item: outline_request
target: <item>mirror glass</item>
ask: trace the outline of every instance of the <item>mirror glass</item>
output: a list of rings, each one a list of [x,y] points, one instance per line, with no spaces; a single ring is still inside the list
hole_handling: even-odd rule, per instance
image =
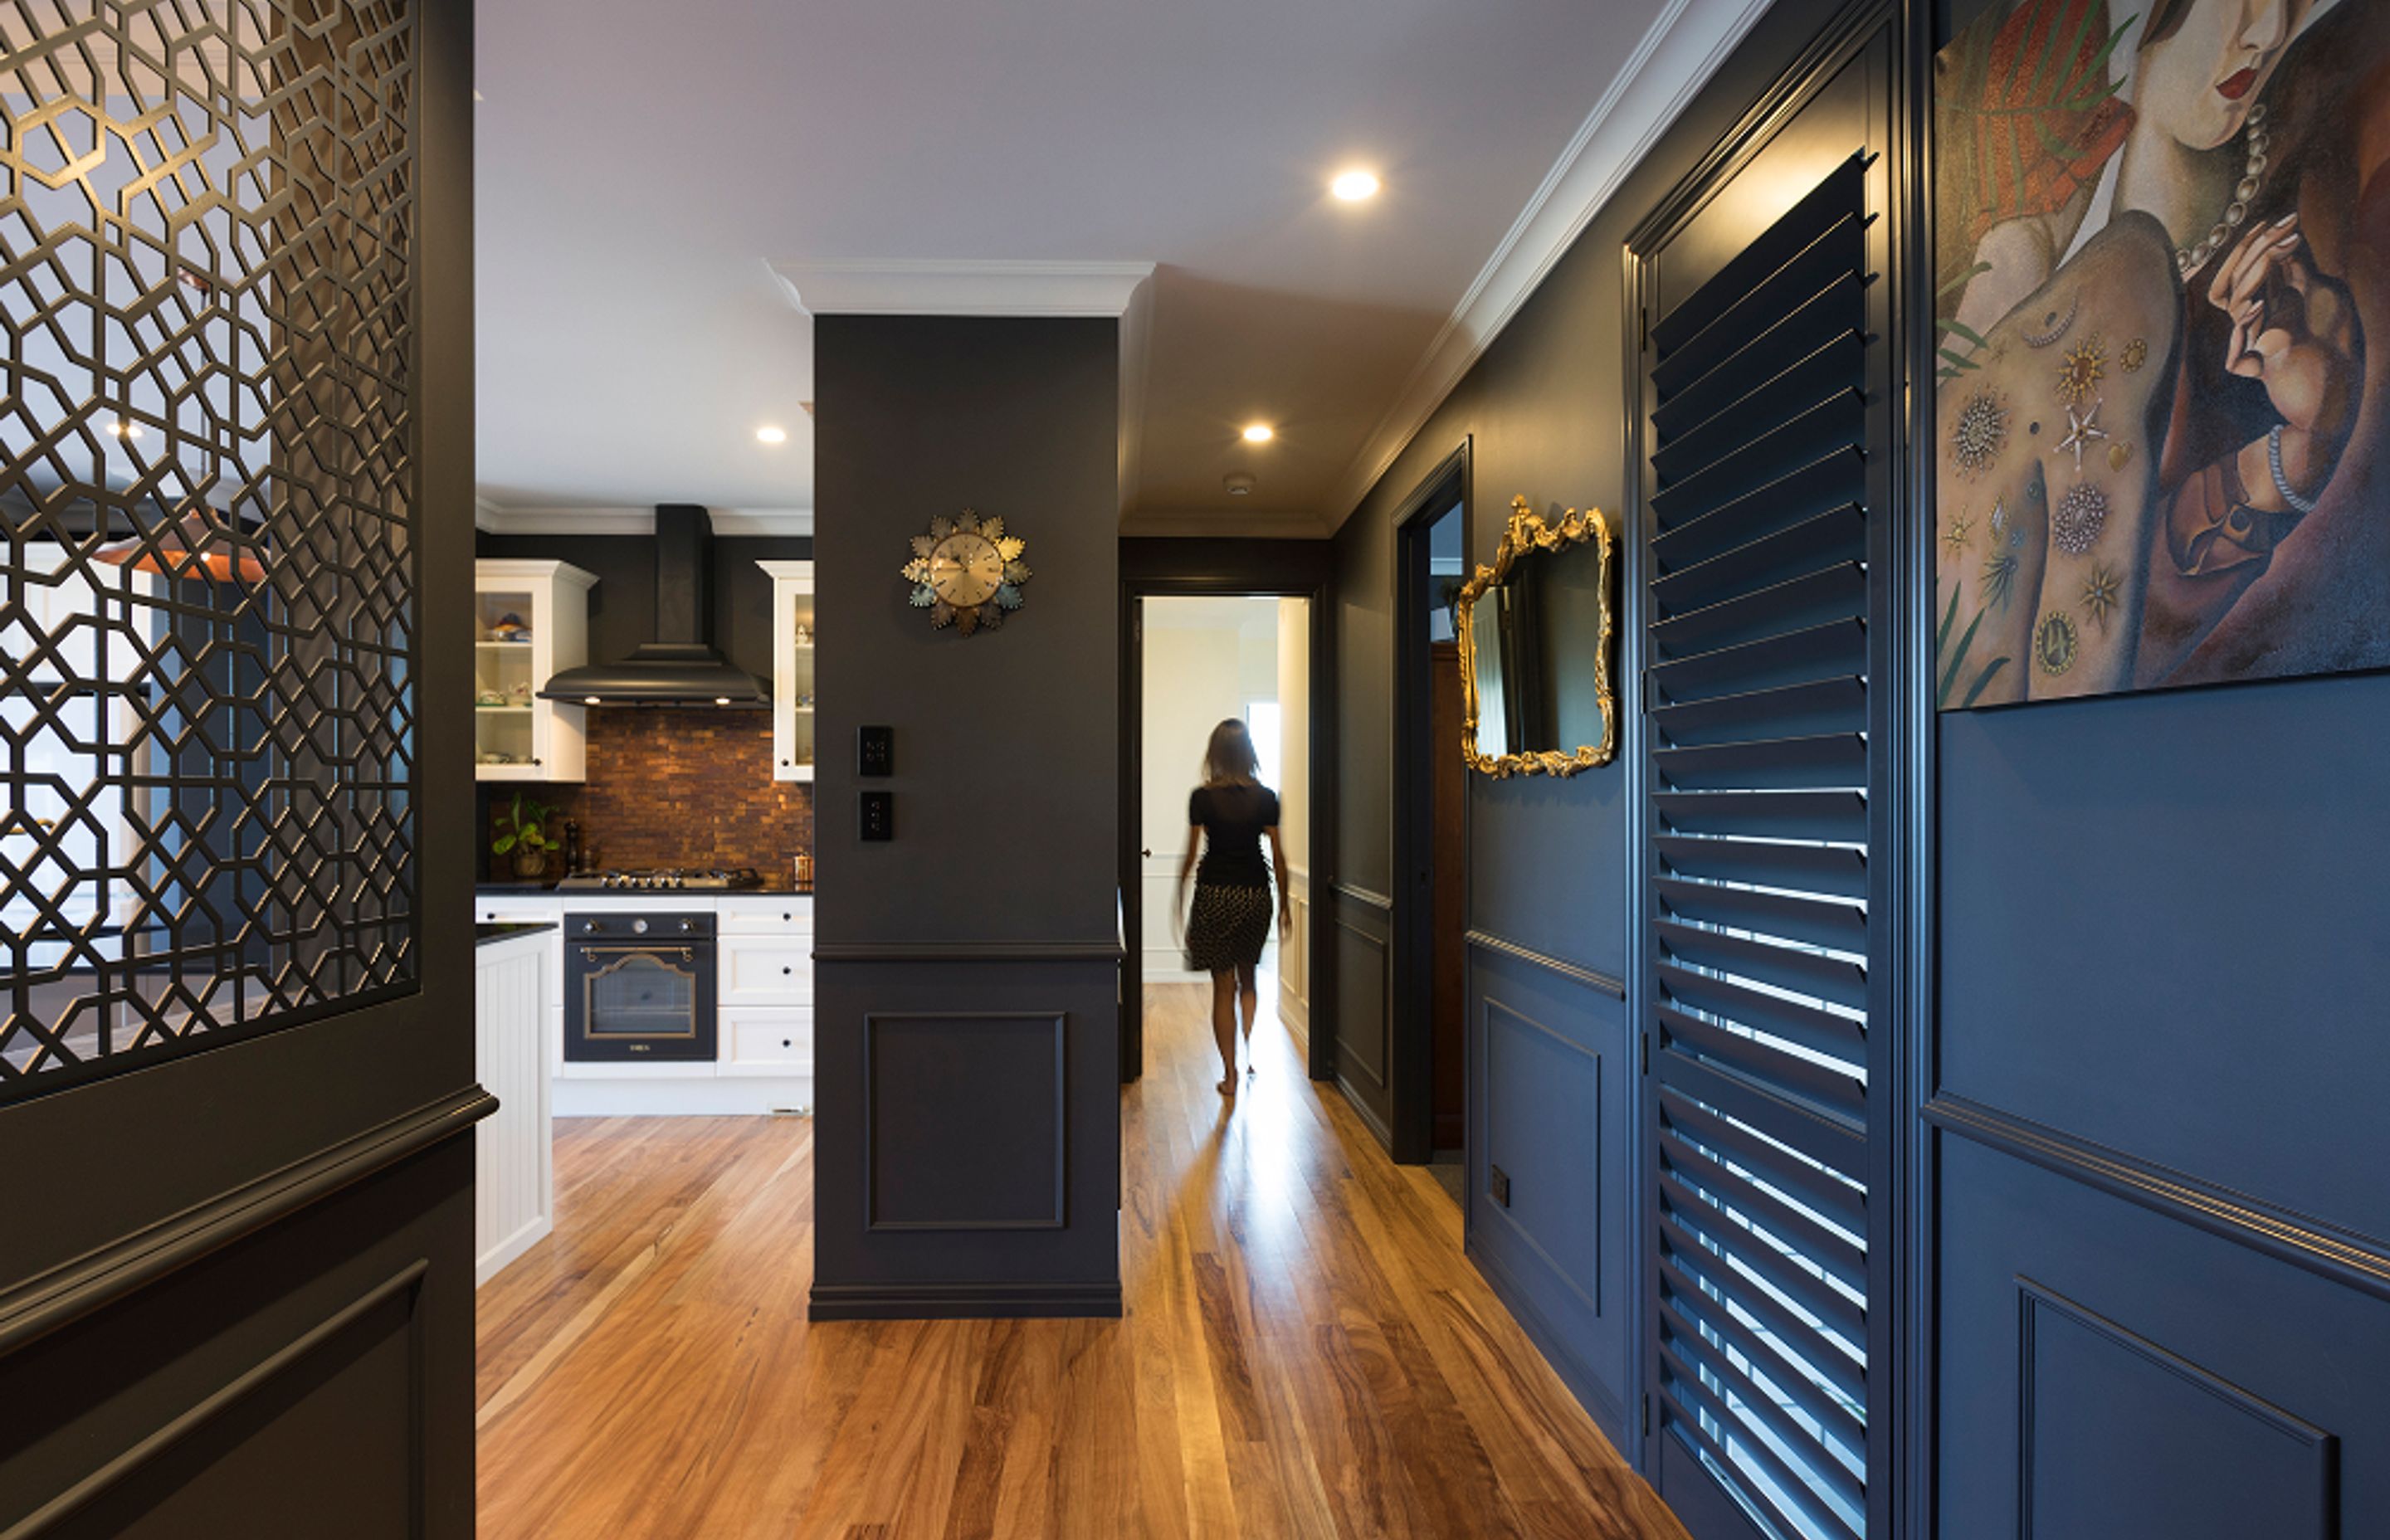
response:
[[[1480,596],[1470,614],[1471,661],[1477,703],[1475,747],[1479,754],[1496,759],[1517,751],[1509,710],[1504,662],[1509,645],[1503,620],[1504,594],[1498,585]]]
[[[1507,674],[1506,714],[1513,720],[1516,738],[1509,751],[1573,753],[1583,745],[1606,754],[1608,747],[1596,661],[1605,642],[1605,577],[1601,549],[1590,542],[1530,554],[1519,561],[1499,589],[1512,656]]]

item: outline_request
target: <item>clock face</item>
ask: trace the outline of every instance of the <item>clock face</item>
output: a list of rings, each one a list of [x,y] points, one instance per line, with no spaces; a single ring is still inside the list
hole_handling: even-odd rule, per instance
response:
[[[1026,542],[1008,532],[1002,518],[983,518],[968,507],[958,518],[932,518],[926,533],[911,537],[912,557],[901,573],[913,587],[908,600],[914,608],[926,610],[933,629],[952,628],[962,635],[1002,627],[1007,615],[1022,607],[1022,586],[1030,580],[1031,571],[1022,558]]]
[[[939,599],[958,609],[984,603],[995,597],[1005,580],[1005,561],[996,544],[978,533],[957,532],[937,545],[930,556],[928,583]]]

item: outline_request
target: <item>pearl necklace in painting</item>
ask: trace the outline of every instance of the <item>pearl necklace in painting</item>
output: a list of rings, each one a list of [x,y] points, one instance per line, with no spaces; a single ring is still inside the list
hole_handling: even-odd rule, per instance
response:
[[[2186,280],[2197,273],[2218,252],[2247,218],[2249,205],[2259,189],[2268,165],[2268,151],[2269,137],[2264,127],[2268,108],[2261,102],[2252,108],[2247,122],[2248,150],[2244,174],[2237,186],[2219,220],[2198,244],[2186,250],[2178,248],[2176,252],[2179,275]]]

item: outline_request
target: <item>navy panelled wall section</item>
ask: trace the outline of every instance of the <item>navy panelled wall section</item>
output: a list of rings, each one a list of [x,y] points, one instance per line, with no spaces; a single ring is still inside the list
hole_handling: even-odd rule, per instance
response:
[[[1638,751],[1630,740],[1613,764],[1567,778],[1470,776],[1467,1017],[1471,1106],[1467,1238],[1470,1254],[1613,1442],[1632,1456],[1640,1445],[1635,1096],[1639,1072],[1623,991],[1629,960],[1627,759]],[[1642,216],[1690,174],[1839,11],[1824,0],[1779,0],[1729,56],[1396,460],[1335,537],[1339,759],[1332,957],[1339,1076],[1367,1092],[1353,1059],[1383,1051],[1391,1023],[1385,897],[1398,891],[1393,862],[1397,516],[1458,445],[1470,445],[1471,550],[1495,550],[1510,496],[1523,494],[1534,507],[1600,506],[1615,519],[1626,501],[1626,309],[1622,249]],[[1628,732],[1640,706],[1632,670],[1619,669],[1619,723]],[[1508,1207],[1488,1196],[1493,1164],[1509,1178]]]
[[[2390,676],[2271,683],[1942,717],[1940,727],[1940,1038],[1942,1533],[1946,1539],[2390,1534]],[[2198,1197],[2197,1208],[2150,1207],[2169,1189]]]

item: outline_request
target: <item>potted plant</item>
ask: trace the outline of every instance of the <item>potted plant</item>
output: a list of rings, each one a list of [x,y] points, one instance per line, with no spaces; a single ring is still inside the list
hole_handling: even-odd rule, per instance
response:
[[[553,806],[525,798],[518,791],[508,806],[499,809],[494,820],[496,829],[490,847],[494,856],[511,856],[514,872],[520,879],[535,879],[545,875],[555,842],[546,834],[546,825],[557,810]]]

